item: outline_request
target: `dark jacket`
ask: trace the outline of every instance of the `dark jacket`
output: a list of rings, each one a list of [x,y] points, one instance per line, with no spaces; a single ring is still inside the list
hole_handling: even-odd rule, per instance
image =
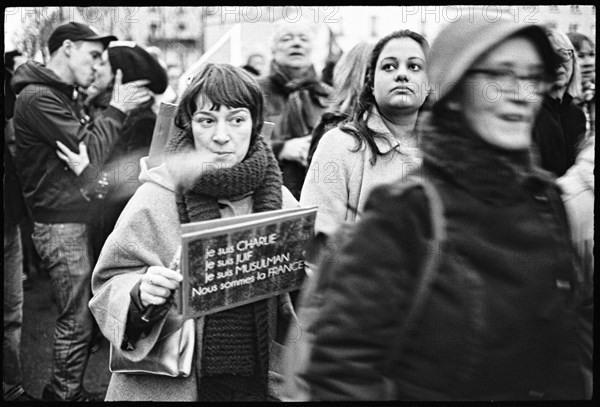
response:
[[[119,135],[125,114],[114,107],[109,107],[102,116],[89,123],[77,100],[76,90],[72,85],[62,82],[54,72],[34,61],[28,61],[16,70],[12,82],[17,98],[14,115],[14,123],[16,142],[16,165],[21,177],[25,200],[32,213],[34,222],[53,223],[88,222],[91,217],[90,204],[79,191],[87,184],[96,182],[99,174],[98,167],[102,165],[113,147]],[[91,163],[78,178],[56,154],[58,140],[74,151],[78,151],[78,143],[83,140],[86,144]]]
[[[526,164],[527,152],[519,152],[520,165],[502,166],[514,152],[498,152],[490,147],[465,149],[457,137],[435,132],[426,139],[421,135],[424,163],[415,176],[436,186],[444,208],[446,237],[442,246],[430,252],[427,245],[432,233],[427,199],[419,188],[404,192],[402,180],[376,188],[368,199],[363,216],[346,242],[335,247],[319,268],[315,292],[326,299],[318,310],[298,311],[303,334],[299,341],[314,338],[311,343],[296,348],[307,355],[307,363],[299,363],[291,380],[300,391],[298,399],[325,400],[361,399],[440,400],[485,400],[580,399],[584,397],[584,366],[591,363],[591,356],[584,351],[586,332],[581,308],[586,302],[580,286],[576,256],[570,241],[568,223],[558,188],[548,174]],[[407,311],[416,299],[412,297],[427,256],[438,256],[438,268],[421,311],[411,327],[404,325]],[[307,326],[303,315],[317,315]],[[436,141],[435,149],[426,144]],[[478,147],[486,143],[477,139]],[[397,343],[405,343],[399,351]],[[445,159],[436,162],[431,157]]]
[[[104,199],[95,203],[98,215],[93,221],[94,227],[92,234],[92,246],[94,253],[99,254],[106,239],[113,229],[121,213],[129,200],[141,184],[138,178],[140,174],[140,158],[148,156],[156,120],[156,115],[152,109],[153,99],[130,112],[124,121],[120,136],[102,169],[107,174],[108,191]],[[112,90],[110,89],[95,96],[86,103],[87,110],[92,118],[100,117],[109,106]]]
[[[264,95],[264,120],[275,123],[275,128],[270,140],[271,146],[276,157],[278,157],[286,141],[292,138],[290,129],[286,129],[282,119],[286,111],[286,107],[289,93],[284,87],[278,85],[272,77],[269,76],[258,80]],[[292,193],[296,199],[299,199],[300,194],[306,173],[306,168],[301,164],[294,161],[283,160],[279,162],[283,177],[284,184]],[[327,106],[327,95],[323,96],[317,96],[315,95],[310,97],[312,116],[303,118],[309,127],[307,134],[301,136],[309,135],[312,131],[319,121]],[[324,93],[328,91],[331,93],[331,89],[322,83],[319,84]]]
[[[3,185],[3,200],[4,230],[16,225],[23,219],[26,214],[26,211],[21,189],[20,183],[14,163],[13,159],[9,151],[8,146],[5,139],[4,148],[4,162]]]
[[[562,101],[546,96],[534,129],[533,138],[537,145],[541,161],[541,167],[553,173],[558,177],[563,175],[575,163],[577,144],[584,136],[586,129],[586,118],[584,112],[573,103],[573,98],[566,92]]]

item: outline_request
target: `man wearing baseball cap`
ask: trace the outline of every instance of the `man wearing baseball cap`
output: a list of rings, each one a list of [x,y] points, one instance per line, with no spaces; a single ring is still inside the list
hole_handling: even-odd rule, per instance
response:
[[[50,401],[96,401],[99,397],[89,393],[82,386],[92,338],[93,318],[88,308],[91,292],[92,253],[90,252],[89,229],[90,220],[94,216],[92,202],[84,192],[99,180],[97,168],[103,164],[118,138],[127,113],[149,99],[151,94],[144,86],[148,81],[137,81],[122,85],[122,72],[117,73],[111,103],[104,113],[92,122],[81,112],[77,87],[88,87],[94,79],[94,73],[103,51],[114,36],[103,36],[87,25],[71,22],[55,28],[48,41],[50,59],[46,66],[30,60],[16,70],[12,82],[17,98],[13,120],[16,142],[16,165],[21,178],[24,196],[34,222],[33,241],[45,267],[49,271],[59,314],[55,326],[52,379],[44,388],[42,399]],[[74,151],[83,146],[87,147],[90,162],[73,171],[57,156],[57,141]]]

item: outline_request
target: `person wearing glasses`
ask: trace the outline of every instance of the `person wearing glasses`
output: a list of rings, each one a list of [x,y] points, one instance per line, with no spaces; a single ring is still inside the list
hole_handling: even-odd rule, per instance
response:
[[[577,145],[584,139],[586,132],[586,118],[583,110],[575,105],[574,100],[582,95],[580,67],[575,58],[575,50],[567,35],[560,31],[553,29],[547,29],[546,32],[556,56],[555,71],[555,78],[550,93],[545,96],[543,105],[534,130],[533,136],[537,147],[535,151],[539,156],[539,163],[541,167],[559,177],[565,174],[568,169],[574,164],[577,153]]]
[[[577,60],[580,66],[582,81],[582,96],[574,102],[583,109],[587,117],[589,126],[588,130],[593,134],[595,131],[595,45],[589,38],[583,34],[575,32],[569,32],[567,35],[575,48],[577,55]]]
[[[548,173],[534,165],[530,152],[534,122],[556,71],[552,46],[541,26],[521,24],[505,17],[493,22],[478,14],[466,16],[446,26],[434,41],[427,57],[427,74],[433,90],[427,103],[431,110],[420,114],[417,129],[424,163],[414,174],[437,190],[439,200],[429,199],[421,188],[408,188],[401,181],[376,187],[368,199],[363,217],[340,242],[339,249],[323,260],[314,292],[327,300],[309,313],[302,300],[298,315],[303,333],[294,351],[301,350],[306,358],[290,366],[286,394],[293,400],[499,400],[584,399],[583,352],[578,351],[584,336],[577,322],[582,301],[576,274],[575,253],[570,243],[565,212],[558,188]],[[429,241],[437,228],[430,212],[441,202],[445,237],[432,253]],[[434,256],[437,264],[422,286],[424,263]]]

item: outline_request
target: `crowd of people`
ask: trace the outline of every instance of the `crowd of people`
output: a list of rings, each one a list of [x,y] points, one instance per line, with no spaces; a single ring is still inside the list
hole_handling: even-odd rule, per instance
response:
[[[3,388],[5,401],[37,400],[24,390],[20,361],[24,272],[36,267],[49,273],[58,314],[55,326],[51,376],[40,397],[46,401],[103,401],[550,400],[590,400],[593,388],[593,236],[595,117],[595,43],[585,36],[502,18],[493,22],[478,15],[449,23],[433,41],[402,27],[374,42],[363,42],[331,58],[320,76],[313,65],[314,27],[308,22],[274,24],[270,63],[263,54],[252,53],[243,67],[206,62],[182,90],[170,88],[167,67],[157,51],[74,22],[58,26],[46,40],[50,56],[46,64],[25,59],[19,52],[5,53],[4,298]],[[176,318],[174,299],[183,276],[171,267],[184,224],[289,208],[318,206],[312,248],[305,253],[310,269],[303,288],[183,322]],[[83,388],[83,377],[95,338],[102,334],[116,353],[138,362],[162,346],[161,329],[174,322],[193,336],[192,370],[184,375],[113,371],[106,395],[92,393]],[[160,101],[176,102],[175,131],[166,142],[163,163],[148,160]],[[272,132],[263,131],[266,121],[273,124]]]

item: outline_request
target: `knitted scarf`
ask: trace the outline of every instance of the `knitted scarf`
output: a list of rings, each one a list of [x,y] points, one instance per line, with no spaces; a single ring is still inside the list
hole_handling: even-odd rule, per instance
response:
[[[497,148],[486,142],[480,137],[454,118],[438,116],[434,123],[431,113],[423,112],[419,120],[418,130],[424,165],[433,167],[452,182],[481,200],[494,205],[509,205],[519,203],[523,198],[521,186],[525,180],[532,177],[547,180],[547,176],[539,169],[534,166],[530,150],[511,151]]]
[[[294,78],[289,69],[273,61],[270,68],[270,77],[274,84],[287,95],[287,100],[280,124],[283,134],[290,139],[305,136],[311,132],[320,116],[314,109],[314,104],[325,106],[319,98],[325,98],[329,96],[332,90],[328,85],[320,82],[312,65],[301,77]]]
[[[202,351],[202,359],[196,373],[200,383],[198,391],[200,400],[221,401],[250,400],[265,400],[267,396],[269,354],[267,300],[263,300],[206,316],[204,320]],[[176,200],[180,223],[186,223],[220,218],[218,199],[222,198],[236,200],[252,194],[253,198],[253,213],[281,209],[282,203],[282,182],[280,170],[271,150],[260,135],[251,145],[248,153],[243,161],[230,168],[218,169],[197,177],[191,185],[179,184],[176,193]],[[169,157],[173,158],[175,153],[186,152],[194,149],[192,131],[182,130],[168,142],[166,150]],[[167,159],[167,165],[171,173],[177,174],[177,170],[171,171],[178,161]]]

